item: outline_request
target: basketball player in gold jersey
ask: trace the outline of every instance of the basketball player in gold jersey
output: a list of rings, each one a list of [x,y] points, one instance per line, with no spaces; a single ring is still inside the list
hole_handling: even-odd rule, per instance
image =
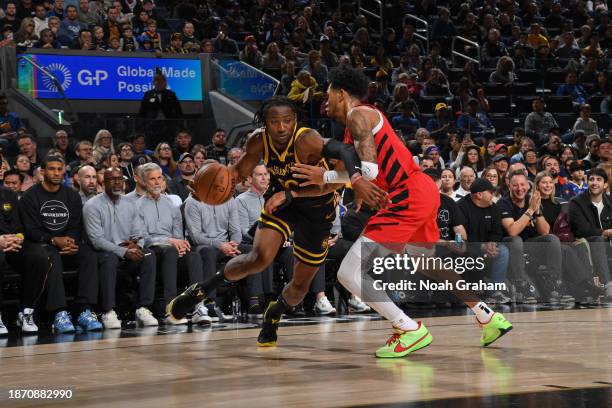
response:
[[[236,282],[252,274],[262,271],[272,263],[280,247],[293,235],[293,253],[295,258],[293,278],[285,287],[277,301],[271,302],[265,313],[262,329],[258,339],[258,346],[271,346],[276,344],[278,326],[282,313],[292,308],[301,302],[321,264],[325,262],[328,250],[327,242],[335,215],[335,191],[344,184],[329,184],[304,187],[298,187],[300,180],[294,178],[291,169],[295,164],[302,163],[327,167],[326,159],[339,159],[351,178],[356,201],[362,201],[372,208],[380,208],[387,200],[386,193],[362,176],[358,171],[359,159],[353,147],[334,140],[325,141],[315,130],[298,126],[295,106],[287,98],[275,97],[265,102],[255,118],[263,127],[250,134],[245,146],[246,152],[235,165],[229,168],[235,183],[249,176],[262,159],[270,174],[270,186],[264,196],[266,200],[262,211],[251,252],[236,257],[228,262],[223,272],[204,282],[194,284],[169,303],[167,311],[170,319],[181,319],[199,302],[206,299],[206,294],[226,282]]]

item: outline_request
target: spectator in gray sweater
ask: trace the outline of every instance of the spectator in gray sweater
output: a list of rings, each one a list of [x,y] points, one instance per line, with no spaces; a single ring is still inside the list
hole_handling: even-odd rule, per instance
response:
[[[144,225],[144,247],[150,249],[155,253],[157,268],[161,273],[164,287],[164,298],[167,304],[177,295],[177,277],[179,269],[187,269],[190,284],[203,280],[201,259],[196,252],[192,252],[190,243],[184,239],[183,230],[183,223],[180,208],[174,206],[170,198],[162,193],[164,178],[161,168],[155,163],[143,164],[140,173],[146,187],[146,194],[137,201],[141,221]],[[210,323],[210,318],[200,303],[194,312],[193,323]],[[170,319],[165,319],[166,324],[173,324]],[[183,324],[187,322],[184,318],[179,324]]]
[[[213,206],[197,201],[191,196],[186,199],[184,208],[187,231],[192,242],[197,246],[196,251],[200,253],[204,267],[204,273],[207,279],[213,276],[217,270],[217,264],[228,260],[236,255],[250,251],[252,245],[242,244],[242,235],[237,204],[234,198],[220,205]],[[272,293],[272,270],[269,266],[263,273],[251,275],[245,279],[249,300],[249,316],[257,318],[262,316],[262,309],[260,305],[261,296],[265,293]],[[214,300],[216,293],[206,294]]]
[[[158,321],[153,316],[149,308],[153,304],[155,291],[156,266],[155,257],[151,250],[143,249],[144,241],[144,226],[141,219],[138,215],[138,208],[123,195],[124,180],[122,172],[118,167],[104,171],[104,184],[105,192],[88,200],[83,209],[83,216],[86,233],[90,241],[97,252],[100,271],[101,275],[108,278],[101,281],[102,306],[104,313],[102,317],[102,322],[107,329],[121,329],[121,323],[114,310],[116,306],[115,296],[118,268],[131,274],[137,270],[140,277],[139,290],[139,306],[136,312],[137,323],[142,326],[158,326]]]
[[[251,176],[247,179],[250,186],[248,190],[238,196],[236,200],[243,243],[253,243],[253,237],[249,231],[260,217],[261,211],[265,202],[263,195],[267,189],[269,184],[269,174],[265,166],[262,164],[255,167]]]

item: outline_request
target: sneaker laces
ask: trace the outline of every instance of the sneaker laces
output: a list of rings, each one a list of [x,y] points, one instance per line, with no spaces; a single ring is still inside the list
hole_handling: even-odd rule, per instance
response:
[[[147,308],[142,307],[141,309],[140,307],[140,313],[146,316],[152,316],[152,312]]]
[[[399,341],[399,339],[403,333],[404,332],[399,332],[394,330],[393,334],[390,336],[386,343],[387,346],[391,346],[394,343]]]
[[[327,297],[325,296],[320,299],[319,300],[321,306],[325,309],[331,309],[332,307],[332,306]]]
[[[33,316],[33,314],[24,314],[23,317],[23,322],[27,325],[34,325]],[[1,324],[1,320],[0,322]]]
[[[96,315],[92,312],[88,310],[84,312],[83,313],[83,318],[89,322],[93,321],[97,321],[97,319]]]
[[[58,324],[64,324],[71,323],[69,315],[67,312],[61,312],[56,318]]]

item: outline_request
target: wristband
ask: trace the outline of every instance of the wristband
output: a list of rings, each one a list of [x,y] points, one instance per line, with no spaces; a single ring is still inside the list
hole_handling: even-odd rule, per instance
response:
[[[323,179],[324,183],[328,184],[339,183],[346,183],[350,182],[350,179],[348,175],[348,172],[344,171],[339,172],[335,170],[328,170],[324,172]]]
[[[375,179],[378,175],[378,167],[377,163],[362,161],[361,164],[361,172],[363,176],[366,180],[371,180]]]

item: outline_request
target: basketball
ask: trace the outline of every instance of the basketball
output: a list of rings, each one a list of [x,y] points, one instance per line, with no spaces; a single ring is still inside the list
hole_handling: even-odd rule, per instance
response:
[[[233,192],[231,176],[227,167],[219,163],[211,163],[203,166],[198,171],[195,176],[193,184],[195,198],[200,201],[210,205],[219,205],[225,202],[231,197]]]

